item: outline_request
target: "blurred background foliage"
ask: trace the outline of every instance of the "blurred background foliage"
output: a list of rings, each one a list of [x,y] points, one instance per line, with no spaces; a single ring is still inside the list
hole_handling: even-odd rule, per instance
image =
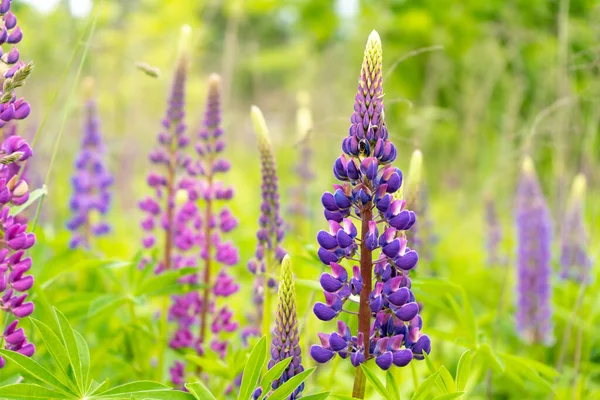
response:
[[[287,0],[104,0],[82,73],[96,78],[103,134],[108,145],[111,170],[116,174],[115,203],[110,218],[116,233],[100,241],[92,254],[67,250],[68,235],[64,223],[69,215],[70,177],[81,134],[83,101],[67,102],[91,16],[73,17],[65,0],[47,14],[15,0],[14,8],[26,36],[20,48],[23,58],[34,60],[36,68],[23,91],[34,111],[20,134],[31,139],[47,111],[50,116],[34,149],[36,154],[30,174],[34,187],[41,186],[66,107],[70,114],[36,233],[40,238],[34,252],[36,280],[37,318],[43,320],[51,304],[60,308],[87,338],[99,364],[92,366],[116,381],[152,377],[152,352],[143,351],[155,338],[153,297],[135,297],[126,278],[128,263],[140,250],[137,201],[149,192],[145,182],[148,151],[154,146],[171,79],[180,26],[190,24],[194,30],[194,50],[188,86],[187,121],[192,132],[197,131],[202,117],[207,77],[212,71],[222,74],[224,85],[224,121],[233,170],[228,176],[237,191],[231,207],[242,223],[233,236],[241,251],[241,261],[236,270],[243,289],[234,300],[239,320],[252,288],[252,277],[244,265],[254,251],[260,193],[258,154],[249,119],[250,104],[259,104],[267,118],[276,147],[284,210],[292,203],[291,189],[299,183],[292,169],[300,161],[295,120],[298,91],[309,92],[314,124],[309,140],[315,154],[310,163],[318,178],[304,189],[312,216],[294,221],[284,213],[285,221],[303,229],[289,230],[285,245],[295,260],[304,349],[317,340],[316,331],[328,330],[310,312],[322,266],[315,258],[314,236],[326,224],[321,217],[320,196],[333,182],[331,167],[347,132],[365,40],[373,28],[381,34],[384,51],[385,112],[389,131],[400,152],[396,164],[405,171],[414,148],[423,150],[424,176],[429,195],[433,237],[422,245],[431,257],[421,262],[414,280],[416,295],[424,304],[424,331],[433,337],[432,362],[454,371],[461,353],[470,348],[476,361],[468,398],[548,398],[553,389],[555,398],[600,399],[598,280],[587,288],[555,279],[555,346],[547,348],[523,345],[514,333],[513,196],[520,161],[526,152],[532,155],[559,230],[570,180],[578,171],[586,174],[590,188],[586,217],[592,239],[591,257],[596,258],[600,236],[597,191],[599,181],[600,7],[595,0],[420,0]],[[495,200],[504,232],[502,249],[509,262],[503,266],[486,266],[484,207],[486,197]],[[354,377],[347,364],[321,366],[308,384],[344,393]],[[135,67],[141,61],[161,69],[160,79],[153,79]],[[403,389],[412,391],[411,370],[396,372]],[[124,303],[139,307],[138,321],[133,321]],[[414,376],[424,377],[428,368],[421,362]],[[68,63],[74,50],[78,53],[72,66]]]

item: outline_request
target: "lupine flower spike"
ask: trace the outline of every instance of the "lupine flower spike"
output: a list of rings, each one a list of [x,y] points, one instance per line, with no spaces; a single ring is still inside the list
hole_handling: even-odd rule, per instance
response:
[[[283,221],[280,215],[280,202],[279,198],[277,168],[267,126],[259,107],[253,106],[251,110],[251,116],[258,139],[258,144],[260,155],[262,179],[261,193],[262,199],[260,210],[259,227],[257,234],[258,241],[255,256],[248,264],[248,269],[256,275],[255,284],[255,301],[259,311],[262,305],[262,333],[269,338],[271,325],[270,317],[272,308],[272,297],[271,290],[276,286],[273,277],[277,269],[286,254],[281,245],[284,236]]]
[[[296,118],[297,141],[296,145],[298,157],[294,170],[298,184],[292,188],[291,195],[290,214],[294,217],[293,226],[295,234],[299,237],[304,237],[306,226],[305,222],[310,219],[311,215],[309,195],[311,184],[315,177],[315,173],[312,168],[313,150],[311,144],[313,127],[312,114],[309,105],[310,98],[308,93],[304,92],[300,92],[297,97],[298,107]]]
[[[106,167],[104,157],[105,150],[101,134],[96,102],[93,96],[93,81],[90,77],[85,81],[86,97],[83,133],[80,152],[75,162],[75,173],[72,179],[73,192],[70,205],[73,216],[66,226],[73,232],[70,248],[84,247],[89,249],[91,237],[104,235],[110,232],[110,225],[102,218],[109,210],[111,197],[110,188],[113,182],[113,177]]]
[[[565,214],[561,235],[561,253],[560,257],[561,271],[561,277],[564,279],[571,279],[579,282],[583,282],[587,279],[592,262],[588,254],[588,248],[589,240],[586,227],[584,221],[584,212],[586,189],[586,177],[582,174],[578,174],[574,179],[567,210]]]
[[[396,149],[389,139],[383,111],[382,67],[382,49],[379,35],[373,30],[367,42],[349,133],[342,143],[343,154],[334,162],[333,173],[341,183],[334,186],[334,193],[326,192],[322,197],[325,217],[328,221],[329,229],[318,232],[317,239],[320,246],[318,253],[320,260],[332,270],[321,275],[320,282],[324,290],[325,302],[315,303],[314,313],[320,320],[327,321],[334,319],[358,298],[359,307],[358,332],[354,334],[342,320],[338,321],[338,330],[330,334],[319,333],[321,344],[311,346],[311,356],[319,363],[327,362],[336,355],[349,359],[356,368],[353,397],[364,398],[366,380],[359,365],[372,357],[380,368],[387,370],[393,365],[406,366],[413,358],[422,359],[430,350],[430,339],[421,333],[422,323],[415,297],[410,289],[409,271],[417,265],[418,254],[408,246],[405,232],[412,227],[416,219],[415,213],[406,209],[405,202],[395,196],[402,186],[402,172],[390,164],[396,159]],[[350,270],[340,264],[343,259],[353,260],[359,256],[360,265],[353,265]],[[354,225],[353,218],[361,220],[358,228]]]
[[[551,293],[551,256],[552,226],[550,213],[536,174],[533,161],[527,156],[523,161],[521,175],[518,185],[516,199],[517,255],[517,278],[518,282],[517,293],[518,298],[516,316],[517,330],[526,342],[549,344],[553,341],[551,322],[551,307],[550,303]]]
[[[0,321],[6,322],[6,326],[0,326],[0,347],[17,352],[29,357],[35,352],[35,346],[28,342],[23,329],[18,327],[19,319],[29,316],[34,310],[34,303],[26,301],[28,295],[27,291],[33,286],[34,280],[33,276],[27,274],[32,265],[32,259],[25,256],[25,251],[35,244],[35,237],[33,233],[28,233],[26,224],[19,221],[10,211],[11,206],[24,204],[29,199],[29,188],[27,183],[18,172],[32,155],[32,151],[28,143],[21,137],[12,134],[5,136],[0,148],[0,228],[3,245],[0,251],[0,308],[1,312]],[[11,0],[1,0],[0,5],[0,17],[2,21],[0,33],[0,46],[9,45],[10,49],[2,48],[2,61],[9,66],[3,73],[4,83],[0,96],[0,128],[5,128],[9,121],[25,119],[30,111],[29,104],[22,98],[18,99],[14,90],[23,85],[32,68],[32,64],[25,64],[19,61],[19,53],[15,45],[20,42],[23,35],[15,16],[10,10]],[[4,367],[6,361],[0,355],[0,368]]]
[[[282,374],[280,378],[272,383],[272,388],[276,389],[294,376],[304,371],[302,364],[301,348],[299,343],[298,320],[296,310],[296,302],[294,278],[292,264],[290,257],[286,255],[282,261],[278,292],[278,297],[275,326],[271,343],[271,358],[268,365],[269,370],[278,363],[288,358],[292,358],[290,364]],[[288,398],[288,400],[294,400],[299,398],[304,386],[303,382]]]

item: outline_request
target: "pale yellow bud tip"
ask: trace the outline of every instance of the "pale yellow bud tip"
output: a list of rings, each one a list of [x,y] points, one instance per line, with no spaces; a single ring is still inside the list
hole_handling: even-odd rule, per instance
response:
[[[86,99],[93,97],[93,95],[95,88],[95,81],[93,77],[85,77],[82,82],[82,86],[83,94]]]
[[[373,29],[369,36],[368,41],[370,43],[380,43],[381,41],[380,37],[377,31]]]
[[[535,167],[532,159],[528,156],[527,156],[523,159],[522,168],[522,172],[526,174],[532,175],[535,174]]]
[[[582,199],[585,195],[587,184],[586,178],[583,174],[579,173],[574,179],[572,186],[572,193],[575,198],[577,198]]]
[[[192,33],[192,29],[191,26],[186,24],[182,26],[180,31],[179,46],[179,56],[183,56],[188,54],[190,50],[190,45]]]
[[[251,117],[254,128],[260,140],[261,141],[270,146],[270,141],[268,128],[262,112],[257,106],[253,105],[251,108]]]
[[[175,194],[175,203],[177,207],[181,207],[189,201],[189,195],[187,191],[187,190],[182,189],[178,189]]]

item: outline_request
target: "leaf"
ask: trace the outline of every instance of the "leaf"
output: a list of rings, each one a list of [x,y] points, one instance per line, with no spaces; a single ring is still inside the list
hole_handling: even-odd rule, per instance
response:
[[[395,379],[392,373],[388,370],[387,372],[386,370],[386,386],[387,390],[392,396],[394,400],[401,400],[400,395],[400,391]],[[422,353],[425,354],[427,353]]]
[[[437,373],[432,374],[423,381],[417,389],[413,395],[412,400],[428,399],[429,392],[432,390],[439,375],[439,372],[435,372]]]
[[[438,396],[432,399],[435,400],[451,400],[456,399],[462,396],[465,392],[462,391],[458,392],[450,393]]]
[[[328,398],[330,394],[330,392],[321,392],[323,393],[314,394],[303,396],[302,395],[302,400],[323,400]]]
[[[246,364],[243,371],[243,375],[238,397],[239,400],[248,400],[251,396],[256,388],[261,371],[265,363],[267,354],[266,341],[266,336],[263,336],[254,347]]]
[[[272,386],[272,382],[279,378],[287,367],[288,367],[293,357],[289,357],[274,365],[274,366],[265,373],[261,381],[260,387],[262,388],[262,392],[261,399],[266,395]]]
[[[90,352],[87,343],[83,337],[78,331],[74,331],[78,349],[80,356],[81,360],[82,376],[82,380],[84,388],[84,392],[86,392],[90,384],[89,376],[90,364]]]
[[[0,387],[0,398],[7,399],[23,400],[24,399],[66,399],[71,397],[70,395],[66,395],[36,384],[22,383]]]
[[[148,392],[173,390],[167,386],[157,382],[149,381],[136,381],[114,387],[114,388],[102,392],[94,393],[95,396],[109,397],[113,397],[119,395],[128,394],[126,395],[144,392]]]
[[[517,363],[528,366],[536,371],[540,374],[549,378],[554,378],[559,376],[559,372],[551,366],[547,365],[535,360],[506,353],[499,353],[503,360]]]
[[[330,397],[332,397],[339,400],[361,400],[359,399],[351,396],[339,394],[330,394]]]
[[[131,261],[126,261],[106,259],[89,259],[72,263],[68,263],[65,267],[49,269],[50,275],[44,277],[41,287],[43,289],[48,288],[60,276],[67,273],[87,269],[108,269],[125,267],[131,265]]]
[[[471,372],[471,367],[472,361],[471,350],[466,350],[461,356],[458,363],[457,368],[456,379],[457,388],[460,392],[465,389]]]
[[[212,376],[216,376],[231,380],[236,377],[239,373],[236,368],[233,368],[229,366],[221,360],[215,358],[211,358],[209,354],[205,355],[201,357],[195,354],[189,354],[185,356],[186,359],[202,368],[201,369]]]
[[[445,366],[441,366],[438,371],[440,372],[440,376],[444,385],[444,386],[448,393],[451,393],[456,392],[456,385],[452,376]]]
[[[296,287],[303,287],[312,290],[317,291],[321,291],[323,290],[318,280],[301,279],[297,279],[293,282],[295,282]]]
[[[74,394],[71,390],[56,378],[46,369],[36,361],[19,353],[7,350],[0,349],[0,356],[18,365],[30,375],[34,377],[38,380],[51,386],[58,391],[65,394],[70,395]]]
[[[56,334],[45,324],[34,318],[30,317],[31,321],[38,331],[45,345],[47,351],[59,367],[59,369],[62,373],[66,381],[64,381],[67,385],[72,384],[69,377],[69,372],[72,368],[68,360],[68,355],[64,346]],[[70,389],[76,390],[76,385]]]
[[[304,380],[313,373],[316,368],[312,368],[299,373],[301,374],[296,375],[289,379],[283,384],[276,389],[268,398],[270,400],[283,400],[288,398],[297,387],[301,385]]]
[[[10,215],[16,216],[25,210],[34,203],[42,196],[48,195],[48,193],[46,185],[41,186],[43,187],[34,190],[30,192],[28,200],[24,204],[18,205],[20,206],[11,207],[10,211]]]
[[[430,373],[435,373],[436,371],[436,370],[433,363],[431,359],[427,353],[423,352],[423,354],[425,361]]]
[[[107,390],[110,384],[109,379],[105,379],[101,384],[93,380],[92,381],[90,385],[90,387],[88,391],[91,392],[92,395],[98,392],[99,393]]]
[[[136,400],[195,400],[195,397],[189,393],[171,389],[164,389],[160,391],[153,391],[147,392],[133,393],[131,397]],[[111,400],[115,398],[112,396]]]
[[[58,323],[63,343],[67,351],[68,358],[73,368],[73,372],[77,383],[80,390],[79,394],[83,395],[87,385],[84,384],[82,376],[82,365],[76,338],[72,327],[64,315],[56,308],[53,309]]]
[[[202,382],[198,381],[193,383],[186,383],[185,386],[188,391],[198,400],[216,400],[215,396],[209,390]]]
[[[375,389],[380,395],[386,399],[391,399],[393,396],[389,394],[386,388],[373,371],[371,370],[363,364],[360,365],[368,381],[373,385]]]

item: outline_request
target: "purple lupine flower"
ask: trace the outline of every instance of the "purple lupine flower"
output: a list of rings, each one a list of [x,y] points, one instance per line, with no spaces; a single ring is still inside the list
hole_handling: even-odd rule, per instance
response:
[[[110,225],[101,219],[109,210],[111,198],[110,188],[113,183],[113,176],[106,167],[104,157],[105,149],[100,130],[96,101],[90,96],[86,103],[83,131],[80,152],[75,161],[75,172],[72,180],[73,192],[70,205],[73,216],[66,225],[73,233],[70,243],[70,248],[90,248],[91,237],[104,235],[110,232]],[[91,91],[92,81],[88,80],[87,85]]]
[[[204,354],[209,330],[211,335],[210,348],[222,358],[225,357],[229,343],[226,336],[238,329],[238,323],[233,320],[233,313],[227,305],[218,305],[219,298],[227,298],[239,290],[239,286],[226,270],[236,265],[239,260],[238,250],[232,242],[223,240],[224,235],[235,229],[238,223],[231,210],[225,206],[219,205],[224,201],[231,199],[233,195],[233,189],[217,179],[229,170],[231,164],[222,156],[226,146],[223,138],[224,132],[221,127],[220,90],[220,79],[218,75],[213,75],[209,78],[207,102],[203,126],[198,136],[199,140],[195,147],[200,159],[194,163],[190,163],[189,170],[202,180],[196,185],[193,197],[205,206],[202,217],[194,217],[196,222],[188,234],[175,234],[179,238],[189,238],[189,248],[196,244],[200,249],[201,258],[204,262],[204,270],[199,277],[194,275],[188,282],[195,283],[200,279],[205,286],[201,295],[195,291],[182,296],[174,296],[174,304],[170,311],[170,320],[177,322],[178,327],[170,346],[175,349],[191,348],[199,354]],[[201,212],[193,203],[187,202],[187,217]],[[172,371],[178,371],[182,368],[178,363]],[[185,223],[176,226],[188,228]]]
[[[355,367],[373,357],[379,367],[385,370],[393,365],[404,366],[414,358],[422,359],[424,353],[430,353],[430,339],[421,333],[422,321],[418,314],[419,308],[410,289],[409,271],[417,265],[418,254],[408,246],[405,231],[412,227],[416,219],[415,213],[405,208],[405,201],[398,198],[402,182],[402,172],[390,164],[396,159],[396,149],[389,139],[383,111],[382,66],[382,50],[379,35],[374,30],[368,38],[349,134],[342,142],[343,154],[334,162],[333,175],[343,183],[334,185],[333,193],[327,191],[321,198],[330,230],[318,232],[317,239],[319,246],[318,256],[323,263],[331,267],[331,273],[325,272],[320,279],[325,293],[325,302],[315,303],[314,310],[316,317],[324,321],[335,319],[349,302],[350,296],[359,296],[358,334],[353,334],[345,323],[338,321],[338,331],[330,334],[320,334],[321,344],[311,346],[311,355],[319,363],[327,362],[336,354],[351,361]],[[360,266],[352,266],[352,278],[346,268],[340,264],[343,259],[352,259],[360,256]],[[364,398],[364,385],[357,378],[353,393],[355,397]],[[351,218],[355,216],[361,220],[360,232]]]
[[[11,0],[1,0],[0,5],[0,17],[3,23],[0,32],[0,45],[8,44],[13,46],[8,52],[3,47],[1,60],[11,68],[4,72],[4,82],[0,98],[0,128],[7,128],[10,133],[5,135],[0,150],[0,228],[3,246],[0,250],[0,310],[8,314],[0,319],[9,323],[1,330],[0,343],[6,349],[18,352],[29,357],[35,352],[35,346],[28,342],[23,329],[18,327],[19,319],[31,315],[34,310],[34,304],[27,301],[28,291],[34,284],[33,275],[26,275],[32,265],[32,259],[25,256],[25,251],[35,244],[35,234],[27,232],[27,225],[22,218],[10,214],[10,206],[25,204],[29,198],[29,185],[20,172],[33,153],[26,140],[16,135],[11,126],[6,126],[9,122],[26,118],[30,111],[29,104],[22,98],[17,100],[15,89],[23,85],[32,68],[32,63],[26,65],[19,60],[19,53],[15,45],[20,42],[22,35],[15,16],[10,10]],[[5,365],[5,361],[0,355],[0,369]],[[11,316],[17,319],[10,321]]]
[[[292,264],[289,256],[285,256],[281,265],[281,271],[278,292],[278,299],[276,315],[275,326],[271,343],[271,358],[268,365],[269,370],[279,362],[292,357],[290,364],[282,374],[280,378],[272,383],[272,388],[276,389],[294,376],[304,371],[302,364],[301,348],[299,343],[298,320],[296,310],[296,303],[295,288]],[[287,399],[292,400],[299,398],[304,386],[303,382]]]
[[[276,284],[272,276],[286,254],[281,245],[284,235],[283,221],[280,215],[280,202],[279,198],[277,168],[267,126],[259,107],[253,106],[251,112],[254,127],[257,134],[261,165],[262,183],[261,188],[262,200],[260,208],[259,227],[257,234],[257,246],[254,258],[249,261],[248,269],[256,275],[254,295],[254,300],[259,311],[259,315],[262,320],[262,330],[264,335],[270,335],[271,293]]]
[[[583,217],[586,187],[586,179],[583,174],[579,174],[575,178],[572,185],[572,190],[563,223],[561,234],[561,253],[560,257],[561,271],[561,277],[564,279],[571,279],[580,282],[587,280],[592,263],[587,251],[589,240]]]
[[[553,339],[551,323],[551,253],[552,229],[551,217],[536,174],[533,161],[527,156],[523,162],[521,174],[516,195],[517,258],[517,294],[518,298],[516,316],[517,330],[526,341],[534,343],[544,343],[549,344]]]

